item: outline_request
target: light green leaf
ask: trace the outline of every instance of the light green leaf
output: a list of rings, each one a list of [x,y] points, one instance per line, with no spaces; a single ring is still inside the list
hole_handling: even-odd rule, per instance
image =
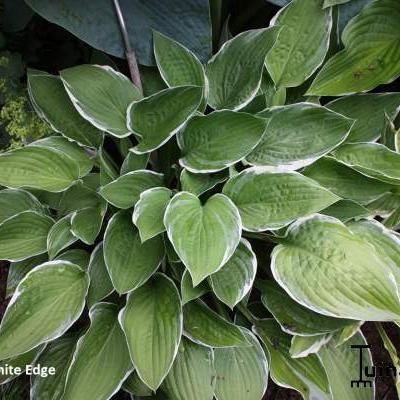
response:
[[[88,65],[80,65],[61,71],[60,75],[65,88],[76,109],[80,115],[97,128],[120,138],[128,136],[131,134],[126,125],[126,112],[129,105],[133,101],[139,100],[141,96],[138,90],[126,76],[114,70],[110,66]]]
[[[243,228],[249,231],[275,230],[284,227],[297,218],[318,212],[340,199],[335,195],[312,180],[303,176],[296,172],[267,172],[257,167],[245,170],[229,179],[223,189],[223,193],[231,199],[238,208],[243,224]]]
[[[186,336],[196,343],[203,345],[217,348],[224,347],[248,346],[249,344],[245,336],[239,327],[229,322],[221,317],[215,312],[208,307],[205,303],[198,299],[185,304],[183,308],[184,322],[184,332]]]
[[[213,174],[196,174],[192,173],[185,169],[182,169],[180,180],[182,191],[186,191],[194,194],[198,196],[213,188],[218,184],[224,182],[228,177],[226,170]]]
[[[352,219],[356,220],[364,217],[368,217],[371,213],[367,208],[351,200],[341,200],[337,202],[321,211],[321,214],[331,216],[338,219],[343,222],[346,222]]]
[[[398,193],[386,193],[381,196],[375,200],[367,204],[366,206],[371,212],[373,214],[385,217],[387,217],[393,213],[400,205],[400,197]]]
[[[215,379],[214,361],[213,350],[210,348],[196,344],[182,336],[180,347],[172,367],[167,376],[162,386],[163,391],[167,393],[169,400],[212,400],[214,395]]]
[[[34,146],[28,146],[5,153],[0,154],[0,185],[13,188],[28,187],[53,192],[60,192],[68,188],[79,176],[79,166],[73,159],[57,150],[49,148]]]
[[[71,215],[67,215],[55,223],[51,228],[48,233],[47,238],[47,249],[49,256],[50,260],[55,258],[59,252],[72,244],[78,240],[71,232]]]
[[[103,241],[96,246],[91,255],[88,268],[88,272],[90,279],[90,284],[88,293],[87,300],[89,307],[106,297],[113,292],[114,288],[109,276],[105,262],[104,258],[103,245]]]
[[[110,220],[104,235],[104,257],[108,272],[114,287],[120,294],[136,289],[145,283],[158,268],[164,255],[164,245],[161,237],[156,237],[145,242],[141,243],[138,231],[132,223],[129,212],[123,211],[118,211]]]
[[[400,154],[388,149],[387,147],[378,143],[360,143],[358,144],[350,144],[342,146],[333,152],[333,156],[340,162],[356,170],[364,175],[389,183],[400,185]]]
[[[173,197],[166,210],[164,220],[168,236],[180,258],[190,272],[195,287],[204,279],[221,268],[233,254],[239,242],[241,233],[241,222],[239,213],[234,204],[225,196],[221,194],[217,194],[209,198],[203,206],[199,199],[191,193],[185,192],[180,192]]]
[[[284,243],[275,247],[272,253],[271,270],[276,280],[294,300],[315,311],[329,316],[359,320],[382,321],[399,319],[400,313],[400,304],[395,279],[390,268],[374,249],[373,247],[354,234],[339,221],[333,218],[319,215],[315,215],[296,222],[289,228]],[[335,278],[340,276],[340,280]]]
[[[163,184],[163,175],[149,170],[137,170],[121,176],[115,180],[100,188],[99,194],[111,204],[119,208],[126,209],[132,207],[139,199],[140,194],[144,191],[153,187],[162,186]]]
[[[279,30],[278,28],[266,28],[246,31],[241,33],[224,43],[220,50],[209,61],[206,68],[206,73],[209,83],[209,91],[208,104],[215,109],[221,109],[225,108],[230,109],[237,110],[247,105],[256,95],[260,87],[261,83],[264,61],[266,55],[273,45],[277,37]]]
[[[253,330],[262,341],[267,351],[269,360],[270,374],[273,381],[280,386],[292,388],[300,392],[305,400],[311,400],[315,399],[324,400],[331,400],[329,392],[329,386],[324,369],[316,356],[314,354],[304,358],[292,358],[289,353],[290,345],[290,336],[281,331],[278,324],[272,319],[266,319],[264,320],[258,320]]]
[[[142,287],[130,293],[125,307],[121,312],[119,317],[121,325],[125,333],[132,361],[142,381],[154,390],[158,388],[168,373],[176,356],[181,338],[182,332],[182,309],[179,294],[172,280],[163,274],[158,274]]]
[[[352,169],[330,157],[324,157],[306,168],[302,174],[314,180],[334,193],[343,198],[355,201],[361,204],[366,204],[380,197],[391,190],[391,185],[368,177]]]
[[[77,265],[63,261],[54,261],[42,264],[31,271],[19,284],[6,310],[0,326],[0,359],[12,357],[26,352],[43,343],[54,339],[60,336],[72,325],[82,312],[84,305],[84,301],[89,284],[87,275]],[[48,290],[43,290],[44,286]]]
[[[315,71],[322,63],[327,53],[329,46],[329,39],[332,26],[332,19],[331,10],[322,10],[320,0],[293,0],[290,4],[281,10],[275,16],[271,22],[272,26],[283,27],[274,45],[266,58],[266,67],[277,87],[293,87],[298,86],[305,82]]]
[[[79,340],[76,347],[71,365],[68,370],[63,400],[86,400],[90,398],[98,400],[107,400],[117,392],[132,369],[124,334],[118,322],[118,306],[110,303],[98,303],[91,308],[89,314],[91,322],[89,329]]]
[[[191,172],[195,172],[206,173],[219,171],[241,160],[254,149],[259,142],[266,129],[267,121],[252,115],[245,113],[240,113],[227,110],[214,112],[206,116],[196,116],[192,118],[178,135],[178,144],[182,151],[183,157],[179,160],[181,165]]]
[[[352,143],[374,141],[380,137],[385,127],[387,115],[392,121],[396,116],[400,109],[400,93],[369,93],[349,96],[336,99],[326,105],[329,109],[352,119],[356,120],[346,141]]]
[[[219,300],[220,300],[232,309],[237,304],[248,294],[253,284],[257,270],[257,261],[256,256],[251,247],[250,243],[245,239],[241,239],[240,243],[231,257],[227,262],[220,270],[209,277],[209,281],[213,291]]]
[[[155,187],[147,190],[141,193],[138,201],[135,205],[132,219],[134,224],[138,227],[140,237],[142,242],[152,238],[165,231],[165,227],[163,221],[165,210],[170,200],[172,192],[169,189],[161,187]]]
[[[303,306],[294,300],[280,287],[274,281],[261,281],[256,284],[261,293],[261,299],[262,303],[274,317],[281,327],[282,330],[292,335],[311,336],[330,333],[341,329],[354,323],[352,320],[348,320],[329,317],[315,312]]]
[[[83,145],[98,148],[102,142],[103,138],[102,132],[97,129],[83,118],[80,115],[76,110],[67,94],[60,78],[41,71],[33,70],[28,70],[28,89],[31,101],[35,109],[39,116],[50,124],[53,130],[72,140],[76,141]]]
[[[324,334],[309,336],[292,336],[291,344],[289,352],[292,358],[300,358],[307,357],[308,355],[317,353],[321,347],[330,341],[332,337],[332,334]]]
[[[181,284],[181,288],[182,306],[189,302],[200,297],[204,294],[210,290],[207,281],[203,280],[198,286],[193,287],[192,279],[188,270],[186,269],[182,277]]]
[[[336,96],[366,91],[373,89],[379,85],[391,82],[400,75],[400,66],[398,62],[400,55],[400,28],[398,22],[400,18],[400,3],[396,0],[380,0],[373,2],[354,18],[350,22],[343,31],[342,39],[345,49],[330,58],[320,71],[308,91],[307,95],[322,96]]]
[[[166,89],[144,99],[132,103],[129,107],[127,113],[127,124],[130,130],[139,137],[139,144],[131,150],[138,154],[151,152],[164,144],[177,132],[181,129],[186,122],[196,111],[200,104],[202,97],[202,88],[195,86],[180,86]]]
[[[35,211],[24,211],[9,218],[0,224],[0,260],[19,261],[46,252],[47,248],[47,235],[53,224],[53,221],[50,217],[42,215]]]
[[[25,211],[35,211],[39,213],[43,213],[44,209],[38,200],[30,193],[24,190],[16,189],[4,189],[0,191],[0,223],[4,221],[8,218]]]
[[[123,175],[129,172],[133,172],[133,171],[146,169],[147,164],[149,159],[149,155],[148,153],[144,154],[136,154],[131,151],[129,151],[124,160],[120,170],[120,174]]]
[[[243,328],[241,329],[251,346],[227,348],[217,348],[214,352],[215,359],[216,381],[215,394],[218,400],[260,400],[264,395],[267,388],[268,378],[268,364],[267,359],[261,346],[254,334]]]
[[[319,158],[331,151],[344,141],[349,133],[354,121],[320,106],[309,103],[300,103],[277,108],[272,111],[272,116],[262,140],[257,146],[245,159],[249,164],[261,166],[269,170],[295,170],[311,164]]]

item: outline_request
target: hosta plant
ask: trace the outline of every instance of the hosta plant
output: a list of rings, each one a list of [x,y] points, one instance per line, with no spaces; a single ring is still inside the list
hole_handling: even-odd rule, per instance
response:
[[[346,25],[339,40],[334,6],[345,1],[293,0],[276,15],[269,27],[242,32],[226,42],[205,65],[183,45],[156,31],[153,35],[154,54],[163,87],[144,83],[145,94],[120,72],[105,65],[81,65],[60,71],[58,77],[36,69],[28,71],[28,85],[31,102],[39,116],[51,126],[55,135],[0,155],[0,259],[11,261],[6,293],[11,299],[0,325],[0,365],[55,367],[55,375],[31,375],[31,398],[43,400],[108,400],[121,389],[135,397],[182,400],[261,400],[266,392],[269,376],[279,386],[295,389],[306,399],[374,399],[374,386],[349,389],[351,377],[357,378],[359,354],[350,347],[367,343],[360,329],[365,321],[375,321],[389,349],[389,343],[380,322],[399,321],[400,239],[396,232],[400,222],[400,143],[395,121],[400,105],[400,94],[379,86],[395,81],[400,74],[400,3],[396,0],[373,0]],[[2,384],[17,377],[11,373],[0,375]],[[363,363],[371,365],[371,354],[365,350]]]

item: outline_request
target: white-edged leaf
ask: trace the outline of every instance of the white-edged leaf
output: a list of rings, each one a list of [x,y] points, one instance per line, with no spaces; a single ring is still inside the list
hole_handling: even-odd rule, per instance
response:
[[[67,215],[56,222],[51,228],[48,233],[47,238],[47,249],[49,256],[50,260],[55,258],[58,253],[78,240],[71,232],[71,215]]]
[[[330,341],[332,337],[332,333],[327,334],[323,334],[310,336],[299,336],[297,335],[292,337],[291,344],[289,352],[292,358],[301,358],[309,356],[310,354],[314,354],[318,352],[321,348],[324,345]]]
[[[364,217],[368,217],[371,213],[367,208],[358,203],[351,200],[340,200],[335,203],[321,211],[321,214],[331,216],[338,219],[343,222],[346,222],[353,219],[357,220]]]
[[[182,276],[181,283],[181,291],[182,305],[184,305],[190,301],[194,300],[200,297],[204,294],[208,292],[210,289],[206,280],[204,280],[198,285],[194,287],[192,281],[190,273],[186,268]]]
[[[68,261],[79,266],[81,269],[86,271],[88,267],[90,259],[90,253],[83,249],[69,249],[62,253],[57,256],[53,261],[57,260]]]
[[[226,170],[213,174],[197,174],[190,172],[186,169],[182,169],[180,180],[182,191],[186,191],[194,194],[198,196],[213,188],[218,184],[223,182],[228,179],[228,175]]]

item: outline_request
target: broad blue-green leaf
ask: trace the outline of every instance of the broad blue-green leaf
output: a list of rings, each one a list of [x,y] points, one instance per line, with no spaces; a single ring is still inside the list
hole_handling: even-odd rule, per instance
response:
[[[79,176],[79,165],[73,159],[57,150],[44,147],[32,146],[28,146],[5,153],[0,154],[0,185],[12,188],[28,187],[53,192],[60,192],[68,188]]]
[[[60,78],[41,71],[33,70],[28,70],[28,89],[31,101],[35,109],[39,116],[50,124],[53,130],[72,140],[76,141],[80,144],[96,148],[100,146],[103,136],[101,132],[79,115],[67,94]]]
[[[160,2],[156,0],[147,0],[143,2],[139,0],[120,0],[120,4],[128,31],[129,39],[135,50],[140,64],[153,65],[152,37],[153,29],[157,30],[183,44],[200,57],[203,62],[207,61],[211,54],[212,38],[209,5],[208,0],[174,0],[167,2]],[[28,4],[43,17],[54,23],[60,25],[92,46],[114,56],[123,57],[125,53],[125,49],[113,3],[108,0],[98,0],[94,2],[82,2],[78,0],[59,1],[55,2],[50,0],[27,0]]]
[[[232,201],[222,194],[217,194],[209,198],[203,206],[199,199],[193,194],[186,192],[180,192],[173,197],[166,210],[164,220],[168,236],[180,258],[190,272],[195,287],[204,279],[221,268],[233,254],[239,242],[241,233],[241,222],[239,213]]]
[[[48,233],[47,238],[47,249],[49,256],[50,260],[55,258],[59,252],[72,244],[78,240],[71,232],[71,215],[67,215],[55,223],[51,228]]]
[[[246,239],[241,239],[240,243],[231,257],[227,262],[220,270],[209,277],[209,281],[213,291],[218,299],[232,308],[242,300],[249,292],[253,284],[257,270],[257,261],[256,256],[251,247],[250,243]]]
[[[326,105],[327,108],[356,121],[352,128],[346,141],[352,143],[374,141],[380,137],[385,127],[386,121],[386,115],[391,121],[395,118],[400,109],[400,93],[369,93],[349,96],[336,99]]]
[[[343,198],[355,201],[361,204],[366,204],[380,197],[391,190],[392,186],[386,183],[368,177],[341,163],[330,157],[324,157],[306,168],[303,173],[307,177],[311,178],[334,193]]]
[[[213,350],[207,347],[199,345],[183,337],[176,357],[171,369],[168,374],[162,386],[162,390],[167,393],[169,400],[212,400],[214,395],[215,379],[214,361]]]
[[[99,193],[108,202],[116,207],[126,209],[132,207],[139,199],[141,193],[146,190],[154,187],[163,186],[163,175],[149,170],[137,170],[121,176],[115,180],[100,188]]]
[[[161,187],[155,187],[147,190],[141,193],[138,201],[135,205],[132,219],[134,224],[138,227],[140,237],[142,242],[152,238],[165,231],[165,227],[163,221],[165,210],[170,200],[172,192],[169,189]]]
[[[271,120],[261,141],[253,151],[245,158],[250,165],[258,165],[270,170],[295,170],[311,164],[319,158],[328,153],[344,141],[349,133],[354,121],[320,106],[309,103],[301,103],[273,109]]]
[[[370,244],[351,232],[348,228],[339,221],[333,218],[320,215],[316,215],[296,222],[290,227],[283,243],[274,248],[272,255],[271,270],[276,280],[294,300],[314,311],[333,317],[360,320],[369,320],[382,321],[399,319],[400,313],[400,305],[395,278],[390,268]],[[358,279],[362,275],[362,280]]]
[[[86,400],[91,397],[100,400],[107,400],[118,391],[128,374],[132,371],[132,367],[123,331],[118,322],[118,306],[110,303],[98,303],[90,309],[89,315],[91,322],[90,327],[77,343],[72,362],[68,370],[63,400]]]
[[[48,344],[44,351],[40,355],[37,360],[37,364],[39,364],[43,367],[51,368],[51,367],[55,368],[55,374],[44,377],[37,375],[33,375],[31,378],[31,398],[35,400],[60,400],[64,391],[65,383],[67,372],[71,362],[78,337],[76,333],[67,334]]]
[[[260,344],[254,334],[242,327],[242,331],[251,345],[245,347],[219,348],[215,349],[214,354],[215,359],[216,381],[215,394],[218,400],[260,400],[264,395],[267,388],[268,378],[268,364],[266,356]]]
[[[237,110],[247,105],[256,95],[260,87],[265,57],[273,45],[279,32],[279,28],[266,28],[246,31],[239,34],[225,43],[218,52],[209,61],[206,68],[206,73],[209,83],[209,89],[208,104],[215,109],[230,109]]]
[[[379,85],[388,83],[396,79],[400,74],[400,66],[398,62],[400,55],[400,28],[398,22],[400,18],[400,3],[396,0],[381,0],[373,2],[361,11],[345,28],[342,35],[342,39],[345,49],[330,58],[320,71],[308,91],[307,95],[322,96],[336,96],[367,91],[373,89]]]
[[[108,272],[114,287],[120,294],[136,289],[145,283],[157,269],[164,255],[164,245],[161,237],[156,237],[145,242],[141,243],[138,230],[131,221],[131,216],[129,212],[123,211],[119,211],[109,221],[104,237],[104,257]]]
[[[76,109],[80,115],[97,128],[120,138],[128,136],[131,134],[126,125],[126,112],[129,105],[132,101],[139,100],[141,96],[138,90],[126,76],[114,70],[110,66],[87,65],[80,65],[61,71],[61,79],[68,94]]]
[[[289,353],[290,345],[290,336],[282,332],[278,324],[272,319],[266,319],[264,320],[258,320],[253,330],[262,341],[268,353],[270,373],[272,380],[280,386],[292,388],[300,392],[305,400],[311,400],[315,399],[324,400],[330,400],[329,387],[325,371],[315,354],[304,358],[292,358]]]
[[[185,304],[183,308],[184,322],[184,332],[186,336],[196,343],[216,348],[223,347],[248,346],[249,344],[245,336],[239,327],[227,321],[212,310],[203,302],[197,299]]]
[[[350,144],[342,146],[333,152],[333,156],[340,162],[356,170],[364,175],[389,183],[399,185],[400,183],[400,154],[393,151],[381,144],[375,143],[359,143],[357,144]]]
[[[285,226],[296,219],[319,211],[339,200],[337,196],[314,181],[295,172],[268,172],[254,166],[229,179],[223,189],[223,193],[230,198],[239,209],[244,229],[251,231],[275,230]]]
[[[305,82],[315,71],[322,63],[327,53],[329,46],[329,40],[332,24],[332,19],[331,10],[324,10],[322,9],[320,0],[293,0],[288,6],[284,8],[275,16],[271,22],[272,26],[277,26],[282,28],[276,41],[270,52],[268,52],[266,59],[266,67],[277,87],[293,87],[298,86]]]
[[[0,224],[0,260],[19,261],[43,253],[47,250],[47,236],[54,222],[50,217],[42,215],[35,211],[24,211],[9,218]]]
[[[175,133],[179,131],[190,117],[195,113],[201,102],[203,89],[197,86],[180,86],[166,89],[141,100],[132,103],[129,107],[127,113],[127,125],[131,132],[139,137],[139,144],[132,149],[133,152],[140,154],[150,152],[158,148],[168,141]]]
[[[90,284],[88,293],[87,300],[89,307],[106,297],[113,292],[114,288],[109,276],[105,262],[104,258],[103,241],[96,246],[91,255],[88,268],[88,272],[90,279]]]
[[[261,139],[266,129],[267,121],[261,118],[245,113],[240,113],[227,110],[214,112],[206,116],[196,116],[192,118],[178,135],[178,144],[182,151],[183,157],[179,160],[181,165],[189,171],[194,172],[206,173],[219,171],[241,160],[254,149]]]
[[[138,170],[142,170],[146,168],[149,158],[149,154],[136,154],[130,151],[129,151],[124,160],[120,170],[120,174],[123,175],[129,172],[132,172]]]
[[[208,284],[206,280],[203,281],[198,285],[194,287],[192,281],[189,271],[186,269],[182,276],[181,285],[181,290],[182,306],[188,302],[198,298],[210,290]]]
[[[30,193],[24,190],[18,189],[4,189],[0,191],[0,223],[4,221],[8,218],[25,211],[36,211],[39,213],[43,213],[43,208],[39,201]]]
[[[179,294],[172,280],[161,274],[157,274],[142,287],[130,293],[125,307],[120,314],[120,323],[125,333],[132,361],[139,376],[151,389],[156,390],[165,378],[169,371],[176,356],[181,338],[182,332],[182,309]]]
[[[26,352],[43,343],[54,339],[62,335],[74,322],[82,312],[89,282],[86,273],[78,266],[69,262],[61,261],[55,261],[42,264],[31,271],[19,284],[6,310],[0,326],[0,359],[12,357]]]
[[[180,176],[180,181],[182,190],[192,193],[198,196],[213,188],[218,184],[224,182],[228,177],[227,171],[222,171],[218,173],[212,174],[196,174],[192,173],[185,169],[183,169]]]

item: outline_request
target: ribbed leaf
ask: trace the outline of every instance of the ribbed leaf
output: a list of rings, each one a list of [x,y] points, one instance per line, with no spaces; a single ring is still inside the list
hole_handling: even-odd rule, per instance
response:
[[[63,261],[53,261],[41,265],[33,269],[20,283],[8,306],[1,323],[0,330],[0,359],[11,357],[24,353],[45,342],[61,336],[74,322],[82,312],[88,285],[88,277],[77,265]]]
[[[363,217],[368,217],[371,213],[367,208],[351,200],[341,200],[321,211],[321,214],[331,216],[338,219],[343,222],[346,222],[352,219],[359,219]]]
[[[89,254],[86,250],[80,249],[69,249],[56,257],[54,260],[57,260],[68,261],[79,266],[82,270],[87,270],[89,264],[90,258],[90,252]]]
[[[166,210],[164,220],[168,236],[180,258],[190,272],[195,287],[209,275],[219,270],[230,258],[238,245],[241,233],[241,221],[238,211],[234,205],[226,196],[219,194],[212,196],[203,206],[197,197],[187,192],[180,192],[173,197]]]
[[[136,154],[131,151],[129,151],[124,160],[120,170],[120,174],[123,175],[129,172],[132,172],[138,170],[142,170],[146,168],[149,159],[149,155],[148,153],[144,154]]]
[[[182,310],[178,291],[172,281],[164,275],[158,274],[145,285],[129,294],[126,306],[120,313],[120,322],[125,333],[132,361],[140,377],[151,389],[156,390],[160,385],[168,373],[177,353],[182,333]]]
[[[48,233],[47,238],[47,249],[49,256],[50,260],[55,258],[59,252],[72,244],[78,240],[71,232],[71,215],[67,215],[55,223],[51,228]]]
[[[182,306],[188,302],[198,298],[210,290],[208,284],[206,280],[202,281],[198,286],[193,287],[192,279],[188,270],[186,269],[182,276],[181,285],[181,290]]]
[[[161,237],[156,237],[147,241],[142,244],[139,236],[139,232],[132,223],[130,214],[125,211],[120,211],[111,218],[108,224],[104,237],[104,257],[108,272],[114,287],[120,294],[133,290],[144,284],[157,269],[164,255],[164,245]]]
[[[183,169],[180,176],[180,180],[181,186],[183,191],[189,192],[199,196],[214,187],[218,184],[224,182],[228,177],[227,172],[223,171],[213,174],[196,174],[192,173],[185,169]]]
[[[104,201],[102,206],[92,207],[85,208],[77,211],[72,215],[71,222],[71,230],[72,234],[78,238],[83,242],[89,245],[94,243],[101,229],[104,217],[106,213],[107,207],[107,203]]]
[[[244,229],[251,231],[275,230],[285,226],[297,218],[319,211],[339,200],[338,197],[312,180],[303,176],[296,172],[266,172],[256,166],[243,171],[229,180],[223,188],[223,193],[229,197],[239,209]]]
[[[152,396],[153,392],[145,383],[141,380],[136,371],[133,371],[129,376],[124,382],[123,385],[123,389],[128,392],[135,396],[141,396],[148,397]]]

